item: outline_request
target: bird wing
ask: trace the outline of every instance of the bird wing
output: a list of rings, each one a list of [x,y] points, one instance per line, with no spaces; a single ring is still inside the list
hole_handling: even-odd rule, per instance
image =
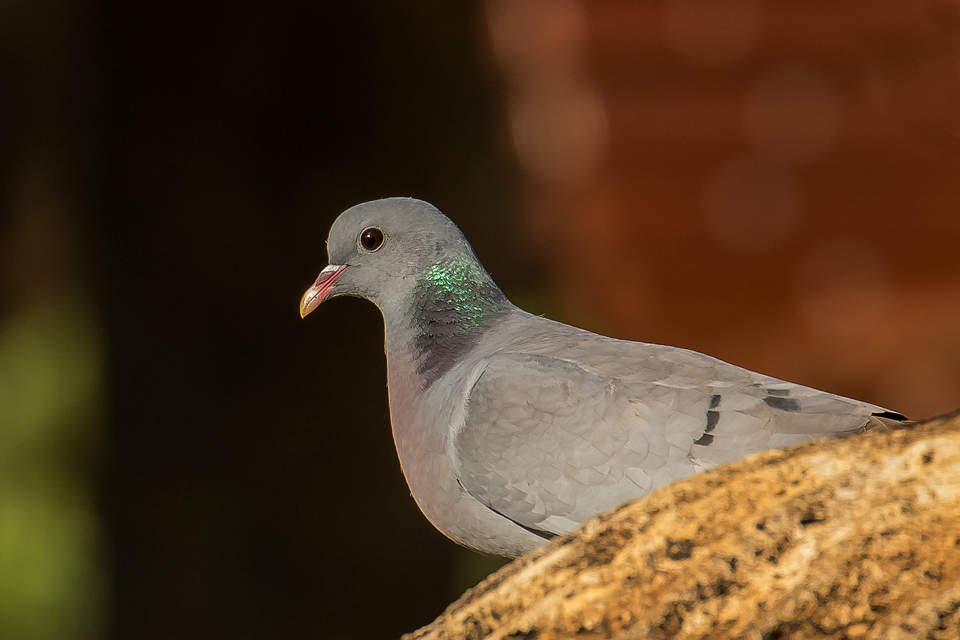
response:
[[[660,374],[645,371],[634,376],[609,375],[575,361],[537,353],[500,353],[487,359],[468,394],[464,421],[453,433],[455,474],[463,488],[487,507],[527,529],[547,537],[569,531],[587,518],[683,476],[769,448],[784,446],[827,434],[839,434],[863,430],[875,415],[885,415],[882,408],[760,375],[694,352],[673,349],[705,362],[664,365]]]

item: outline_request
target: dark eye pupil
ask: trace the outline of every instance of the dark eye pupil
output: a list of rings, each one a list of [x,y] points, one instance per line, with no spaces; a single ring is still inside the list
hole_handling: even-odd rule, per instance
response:
[[[376,250],[382,245],[384,237],[382,231],[377,228],[368,228],[362,232],[360,239],[361,245],[366,249],[370,251]]]

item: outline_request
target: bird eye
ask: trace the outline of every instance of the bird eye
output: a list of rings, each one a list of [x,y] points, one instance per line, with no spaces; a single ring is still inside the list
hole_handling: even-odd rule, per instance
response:
[[[384,241],[384,234],[379,228],[371,227],[364,230],[359,237],[359,242],[362,248],[372,252],[378,250],[382,245]]]

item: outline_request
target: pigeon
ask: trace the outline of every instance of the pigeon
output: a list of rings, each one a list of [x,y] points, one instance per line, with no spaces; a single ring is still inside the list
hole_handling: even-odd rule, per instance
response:
[[[332,225],[327,242],[329,262],[301,299],[300,314],[305,317],[327,299],[347,295],[366,299],[378,306],[384,318],[390,414],[394,439],[404,475],[421,511],[437,529],[455,542],[486,555],[513,558],[537,548],[551,538],[571,531],[585,520],[682,477],[768,449],[796,444],[818,437],[850,434],[907,420],[903,415],[874,405],[766,376],[691,350],[610,338],[526,312],[513,305],[496,285],[456,225],[431,204],[413,198],[389,198],[360,204],[343,212]]]

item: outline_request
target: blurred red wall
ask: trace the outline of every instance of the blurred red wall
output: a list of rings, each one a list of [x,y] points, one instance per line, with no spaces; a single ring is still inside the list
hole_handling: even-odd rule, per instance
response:
[[[960,407],[960,262],[955,258],[960,229],[960,14],[955,1],[869,2],[659,0],[655,2],[551,0],[488,0],[485,4],[490,55],[505,84],[504,134],[524,172],[526,242],[546,262],[562,318],[614,336],[690,347],[763,372],[883,404],[917,418]]]

